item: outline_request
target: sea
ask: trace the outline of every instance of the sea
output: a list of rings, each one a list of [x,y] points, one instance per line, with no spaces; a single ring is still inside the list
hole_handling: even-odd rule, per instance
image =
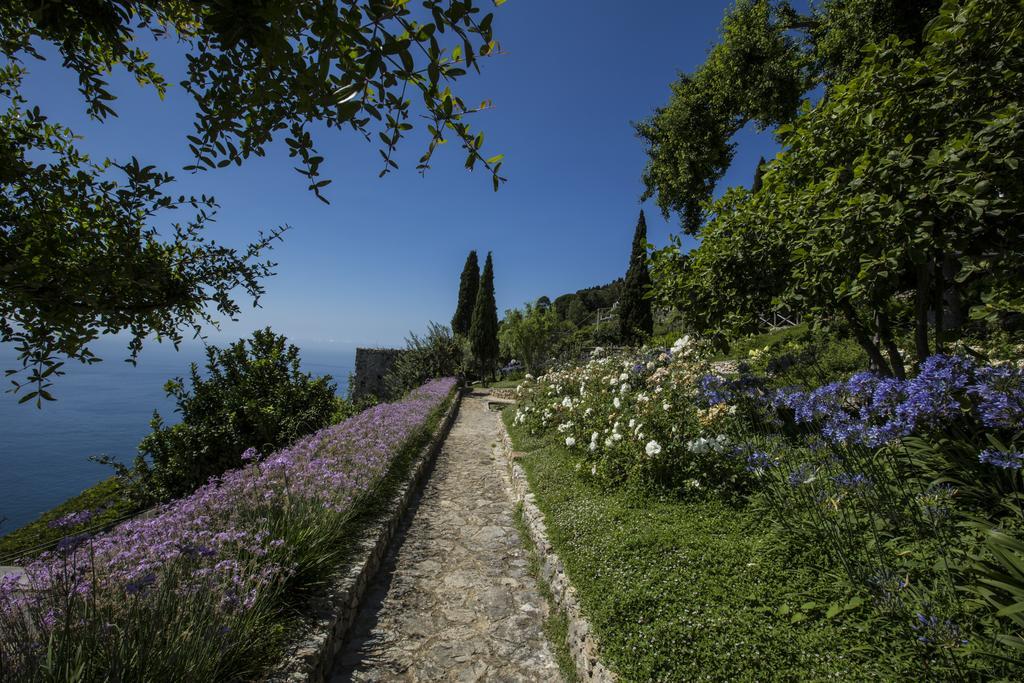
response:
[[[196,361],[202,367],[205,356],[201,344],[183,344],[177,352],[171,345],[147,344],[135,366],[123,361],[127,354],[124,344],[103,341],[92,348],[105,361],[89,366],[68,362],[65,375],[56,379],[50,391],[57,400],[45,403],[37,410],[34,401],[19,405],[17,395],[0,393],[0,536],[36,519],[39,515],[113,474],[111,466],[90,461],[89,456],[107,455],[127,465],[135,458],[139,441],[149,432],[154,409],[159,411],[165,423],[172,424],[179,421],[174,402],[162,389],[169,379],[188,376],[190,363]],[[354,349],[325,345],[305,347],[300,344],[302,369],[316,376],[331,375],[338,386],[338,394],[346,395],[349,374],[354,370]],[[9,345],[0,345],[0,370],[18,367],[15,353]]]

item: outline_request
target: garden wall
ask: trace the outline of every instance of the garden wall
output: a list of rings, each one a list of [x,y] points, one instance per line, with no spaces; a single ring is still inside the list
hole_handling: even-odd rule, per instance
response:
[[[353,544],[357,549],[350,563],[324,591],[311,600],[298,635],[282,664],[265,679],[265,683],[321,683],[326,681],[335,657],[343,646],[360,608],[365,592],[384,559],[401,521],[427,477],[458,413],[462,394],[458,388],[450,405],[431,438],[417,456],[409,476],[393,495],[381,517],[366,528]]]
[[[600,661],[600,651],[599,644],[590,624],[584,615],[563,563],[552,547],[547,534],[543,514],[537,506],[524,470],[515,460],[517,454],[512,451],[511,441],[503,422],[499,422],[502,435],[499,449],[506,459],[508,471],[505,483],[514,502],[522,504],[523,519],[540,561],[540,576],[549,586],[554,602],[553,608],[563,613],[567,620],[566,644],[575,666],[578,679],[583,683],[617,683],[618,677]]]

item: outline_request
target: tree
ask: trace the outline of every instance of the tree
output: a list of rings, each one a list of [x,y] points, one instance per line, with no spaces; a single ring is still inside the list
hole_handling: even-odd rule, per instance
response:
[[[682,75],[671,87],[669,103],[635,126],[638,135],[645,143],[649,159],[643,177],[646,189],[644,199],[654,196],[665,217],[677,212],[687,233],[699,234],[716,186],[734,158],[734,136],[750,122],[762,129],[793,122],[799,114],[801,100],[817,87],[824,85],[827,93],[856,73],[864,59],[860,47],[881,41],[892,34],[920,45],[923,29],[936,14],[942,0],[829,0],[811,4],[810,15],[799,15],[786,0],[738,0],[723,20],[722,38],[695,73]]]
[[[760,157],[757,167],[756,167],[754,179],[751,188],[751,192],[756,195],[761,189],[763,185],[763,174],[766,163],[764,157]]]
[[[653,333],[653,319],[651,303],[647,296],[651,281],[647,266],[647,245],[645,216],[641,209],[633,240],[631,254],[619,305],[620,335],[625,343],[635,343]]]
[[[173,176],[139,160],[92,160],[78,149],[73,131],[49,119],[25,95],[26,63],[53,52],[77,77],[87,114],[100,122],[116,114],[106,78],[117,65],[163,97],[168,85],[139,42],[172,36],[185,54],[187,70],[180,87],[195,99],[198,111],[188,143],[194,158],[185,171],[207,171],[265,155],[268,144],[283,138],[311,192],[321,199],[330,180],[321,178],[322,157],[313,136],[324,129],[347,130],[381,141],[382,175],[397,167],[393,153],[415,122],[413,102],[421,102],[429,142],[417,168],[427,170],[434,150],[448,135],[459,140],[467,152],[466,166],[487,166],[497,189],[501,158],[482,156],[483,135],[471,130],[466,116],[487,107],[467,105],[450,87],[494,49],[491,14],[483,15],[474,0],[425,0],[415,18],[408,3],[355,0],[348,2],[158,2],[154,0],[99,0],[37,3],[17,0],[0,5],[0,47],[6,63],[0,68],[0,98],[7,104],[0,116],[0,341],[14,343],[21,367],[10,371],[15,390],[32,385],[22,399],[52,399],[48,389],[66,360],[98,361],[88,346],[101,334],[130,331],[130,360],[134,360],[148,335],[178,343],[186,331],[197,335],[218,316],[233,317],[239,310],[236,290],[257,302],[274,264],[259,260],[285,228],[274,229],[239,251],[205,241],[203,229],[217,207],[212,197],[173,198],[166,192]],[[196,211],[196,217],[160,235],[153,225],[180,208]]]
[[[499,355],[498,326],[495,295],[492,255],[488,252],[481,278],[473,313],[472,323],[469,335],[471,351],[481,377],[486,377],[493,373]]]
[[[457,307],[452,320],[451,328],[454,334],[464,336],[469,333],[480,280],[480,272],[476,250],[471,250],[468,255],[461,275]]]
[[[880,372],[903,377],[907,361],[897,342],[902,331],[912,335],[917,360],[945,350],[951,326],[947,317],[963,302],[974,319],[997,320],[1005,314],[1024,312],[1024,236],[1018,228],[1024,215],[1024,109],[1016,95],[1024,78],[1024,6],[993,0],[947,0],[926,33],[924,46],[910,45],[894,37],[866,50],[860,70],[815,107],[808,107],[795,123],[778,130],[786,149],[767,167],[759,194],[735,188],[712,206],[699,249],[681,261],[669,253],[655,258],[658,294],[686,302],[687,312],[703,329],[731,331],[755,324],[755,315],[767,305],[786,303],[820,327],[843,327],[859,342]]]
[[[577,327],[581,327],[585,325],[592,316],[590,312],[579,297],[573,297],[569,302],[566,312],[565,319]]]
[[[462,348],[459,341],[448,328],[435,322],[430,322],[426,333],[423,337],[411,332],[406,340],[406,347],[397,358],[385,377],[384,382],[389,400],[397,399],[409,391],[420,386],[430,379],[457,376],[462,374]]]
[[[553,306],[538,305],[525,304],[524,310],[512,309],[507,311],[499,333],[499,340],[504,354],[521,360],[528,372],[538,374],[546,368],[550,360],[558,355],[560,342],[569,333],[568,323],[560,321]]]
[[[190,389],[181,378],[169,381],[164,389],[176,402],[181,421],[173,425],[165,425],[159,413],[154,412],[153,431],[142,440],[132,477],[140,483],[143,496],[151,500],[166,500],[188,494],[212,477],[244,465],[243,454],[250,447],[263,456],[329,424],[336,407],[335,398],[336,387],[330,376],[315,378],[301,370],[298,347],[287,343],[287,339],[268,328],[255,331],[250,339],[238,341],[223,349],[213,346],[208,347],[204,374],[193,362],[190,373]]]

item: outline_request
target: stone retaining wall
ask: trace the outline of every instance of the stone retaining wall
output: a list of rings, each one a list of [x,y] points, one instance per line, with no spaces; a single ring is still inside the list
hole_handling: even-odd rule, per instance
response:
[[[541,563],[540,572],[542,578],[548,583],[555,603],[552,607],[565,614],[568,624],[566,643],[575,664],[578,678],[585,683],[613,683],[619,678],[601,662],[599,645],[590,625],[583,614],[577,598],[575,588],[571,585],[563,563],[553,549],[547,535],[543,514],[537,506],[535,498],[529,489],[529,485],[524,469],[514,460],[517,454],[513,453],[510,438],[502,423],[501,451],[505,456],[508,472],[506,483],[514,502],[522,503],[524,521]]]
[[[357,550],[347,569],[321,593],[311,600],[297,637],[281,665],[263,679],[268,683],[325,682],[335,656],[341,648],[358,613],[367,588],[382,562],[403,517],[423,483],[457,415],[461,399],[461,390],[457,390],[455,397],[428,443],[418,454],[410,475],[388,503],[387,512],[368,527],[356,541]]]

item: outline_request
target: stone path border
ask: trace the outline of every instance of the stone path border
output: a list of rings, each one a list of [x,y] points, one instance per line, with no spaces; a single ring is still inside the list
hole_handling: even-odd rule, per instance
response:
[[[501,448],[501,415],[490,408],[493,402],[486,389],[477,389],[463,398],[461,409],[414,507],[406,517],[380,569],[367,590],[364,604],[330,673],[330,683],[381,682],[432,683],[561,683],[558,661],[543,627],[548,605],[531,570],[528,539],[524,539],[503,475],[507,470]]]
[[[357,542],[357,549],[345,572],[311,601],[299,632],[282,663],[262,680],[268,683],[324,682],[335,656],[341,648],[359,610],[367,589],[385,556],[406,511],[425,481],[458,413],[463,390],[457,389],[454,398],[430,440],[418,454],[409,476],[388,502],[387,512],[366,528]]]
[[[566,643],[575,665],[578,678],[585,683],[614,683],[619,678],[600,661],[599,643],[583,613],[562,561],[555,552],[548,538],[543,514],[537,506],[535,496],[530,490],[525,471],[514,459],[523,454],[513,452],[510,438],[502,420],[500,424],[501,437],[499,451],[507,462],[506,486],[513,501],[522,504],[524,521],[529,535],[534,544],[541,564],[540,575],[548,584],[555,603],[552,607],[565,614],[568,624]]]

